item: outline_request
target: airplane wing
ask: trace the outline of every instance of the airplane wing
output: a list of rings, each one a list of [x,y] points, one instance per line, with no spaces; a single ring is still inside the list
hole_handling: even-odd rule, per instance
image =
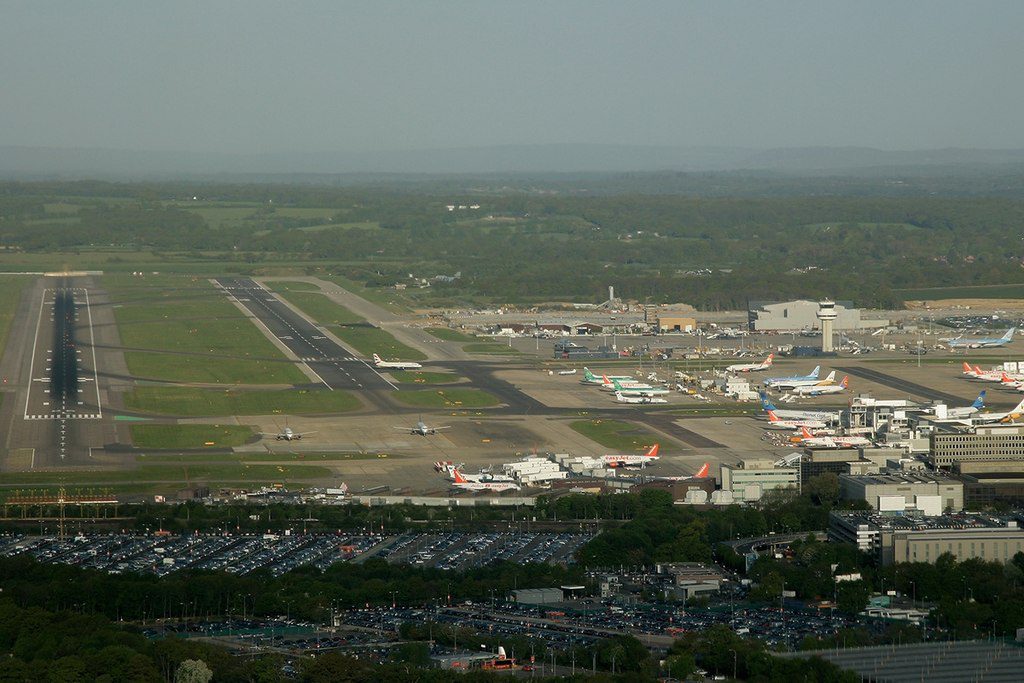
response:
[[[452,426],[446,426],[431,427],[430,429],[437,431],[448,429],[452,428]]]
[[[313,434],[318,433],[315,431],[308,431],[310,432],[293,433],[293,436],[299,436],[299,437]]]

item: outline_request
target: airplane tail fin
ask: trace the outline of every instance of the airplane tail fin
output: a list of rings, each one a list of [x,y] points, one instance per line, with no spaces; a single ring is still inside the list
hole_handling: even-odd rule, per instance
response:
[[[776,414],[773,408],[767,410],[768,417],[770,422],[778,422],[779,418]]]
[[[972,408],[980,409],[984,408],[984,400],[986,393],[983,389],[978,396],[972,404]]]
[[[709,463],[705,462],[695,475],[693,475],[693,478],[700,479],[707,478],[709,471]]]
[[[467,483],[467,481],[461,473],[459,469],[455,468],[457,469],[453,469],[452,473],[455,483]]]
[[[813,378],[817,378],[819,376],[820,372],[820,364],[819,366],[815,366],[815,367],[809,375],[809,376]]]
[[[647,457],[653,458],[657,458],[660,448],[660,444],[656,443],[656,444],[652,445],[650,449],[644,454]]]
[[[773,361],[774,353],[770,353],[764,362],[765,367],[769,367],[772,365]]]
[[[841,381],[840,386],[843,390],[844,389],[848,388],[849,382],[849,376],[847,375],[848,376],[844,376],[843,380]]]
[[[374,353],[373,355],[372,353],[373,362],[378,363],[382,362],[382,360],[379,356],[378,354]]]
[[[1002,339],[1009,341],[1011,340],[1014,334],[1016,329],[1015,327],[1011,327],[1003,336]]]
[[[595,378],[595,377],[590,370],[586,367],[584,367],[584,375],[585,379],[590,380],[596,379]]]
[[[765,392],[761,391],[759,394],[761,400],[762,408],[766,411],[774,411],[776,408],[772,403]]]
[[[974,372],[979,375],[984,374],[979,365],[975,365],[974,368]]]
[[[833,369],[824,380],[826,383],[830,383],[834,382],[836,373]]]
[[[801,436],[805,439],[809,439],[813,437],[813,436],[806,426],[801,428]]]
[[[970,366],[967,362],[963,362],[962,366],[963,368],[963,373],[966,374],[975,374],[975,372]]]

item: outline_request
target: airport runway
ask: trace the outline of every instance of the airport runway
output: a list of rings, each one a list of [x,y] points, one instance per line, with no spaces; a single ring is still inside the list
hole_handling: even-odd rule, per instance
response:
[[[308,367],[324,386],[331,389],[378,390],[383,389],[398,390],[397,386],[379,373],[370,365],[326,336],[316,325],[299,315],[270,292],[251,279],[245,278],[218,278],[217,283],[229,296],[243,307],[300,361]]]

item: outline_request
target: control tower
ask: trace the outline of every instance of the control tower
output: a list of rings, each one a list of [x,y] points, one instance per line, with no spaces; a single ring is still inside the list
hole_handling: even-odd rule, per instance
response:
[[[827,299],[819,301],[819,309],[815,315],[820,322],[822,335],[822,353],[834,353],[833,338],[833,329],[837,314],[834,301]]]

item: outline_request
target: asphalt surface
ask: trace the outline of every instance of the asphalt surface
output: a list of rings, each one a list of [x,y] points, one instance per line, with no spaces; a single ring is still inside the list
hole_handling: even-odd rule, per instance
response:
[[[930,400],[938,401],[950,406],[959,406],[965,401],[962,397],[939,391],[929,387],[906,380],[875,370],[860,366],[858,367],[836,367],[837,371],[866,379],[891,388],[914,395],[921,396]]]
[[[216,281],[222,289],[252,315],[300,361],[310,369],[323,385],[331,389],[370,390],[388,389],[393,390],[399,388],[375,370],[372,366],[326,336],[321,329],[294,311],[270,292],[251,279],[245,278],[221,278]]]

